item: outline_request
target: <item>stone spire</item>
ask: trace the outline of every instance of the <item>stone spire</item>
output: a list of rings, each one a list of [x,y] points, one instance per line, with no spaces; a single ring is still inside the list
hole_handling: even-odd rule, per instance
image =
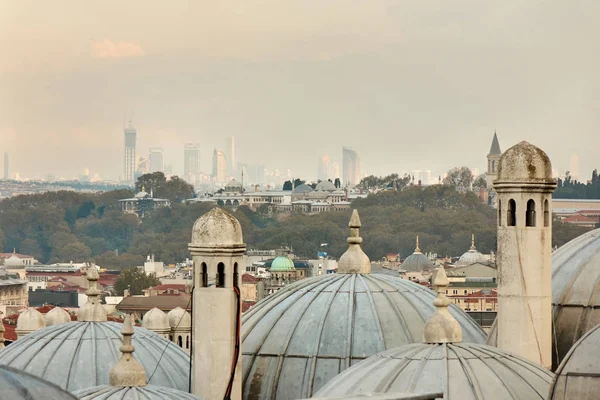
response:
[[[445,291],[449,284],[449,281],[444,269],[443,265],[440,265],[433,281],[437,294],[437,296],[433,303],[437,308],[435,313],[427,322],[424,328],[424,343],[455,343],[462,342],[462,331],[460,326],[456,319],[451,315],[448,309],[451,301],[445,296]]]
[[[87,279],[89,283],[89,288],[86,292],[89,301],[79,310],[78,317],[78,321],[83,322],[100,322],[107,321],[107,312],[100,302],[100,298],[99,297],[101,293],[98,288],[98,284],[97,282],[99,278],[98,272],[95,266],[91,266],[87,271]]]
[[[123,336],[123,343],[120,348],[122,354],[120,359],[115,366],[113,366],[109,373],[109,383],[111,386],[132,387],[137,387],[146,386],[146,376],[144,368],[133,355],[134,349],[132,342],[132,336],[135,332],[132,324],[130,315],[126,315],[123,324],[121,332]]]
[[[475,241],[475,237],[473,233],[472,236],[470,251],[476,251]]]
[[[350,231],[350,236],[347,240],[349,247],[347,251],[340,257],[338,265],[338,273],[348,274],[352,274],[356,273],[361,274],[367,274],[371,272],[371,267],[369,258],[363,251],[361,247],[362,239],[359,234],[361,224],[358,211],[354,209],[349,223]]]

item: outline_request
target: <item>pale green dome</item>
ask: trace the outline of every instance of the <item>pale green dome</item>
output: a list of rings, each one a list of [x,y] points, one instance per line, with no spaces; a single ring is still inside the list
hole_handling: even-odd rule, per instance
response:
[[[286,256],[278,256],[272,261],[271,265],[270,272],[279,272],[294,271],[295,269],[293,261],[288,257]]]

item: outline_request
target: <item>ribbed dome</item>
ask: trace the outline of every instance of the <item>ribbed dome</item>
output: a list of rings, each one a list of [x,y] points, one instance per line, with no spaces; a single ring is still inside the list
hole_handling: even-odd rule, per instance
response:
[[[191,319],[191,315],[187,311],[180,307],[176,307],[176,308],[168,312],[167,314],[169,326],[172,328],[187,329],[191,328],[192,323]]]
[[[243,381],[243,399],[289,399],[308,398],[327,382],[354,363],[386,349],[421,341],[425,322],[436,311],[433,302],[435,294],[430,290],[406,280],[381,274],[329,274],[301,280],[283,288],[260,302],[244,314],[242,321]],[[456,306],[451,306],[450,310],[462,327],[464,340],[480,343],[485,342],[485,334],[475,322]]]
[[[159,309],[155,307],[146,313],[143,318],[142,322],[142,326],[147,329],[154,331],[161,330],[169,330],[170,328],[169,321],[166,313]]]
[[[53,384],[37,377],[24,372],[4,365],[0,365],[0,390],[2,399],[21,400],[43,399],[62,400],[77,400],[74,396]]]
[[[313,192],[314,190],[312,187],[306,184],[302,184],[294,188],[293,193],[294,194],[299,194]]]
[[[227,183],[225,187],[227,188],[225,189],[238,189],[242,188],[242,184],[236,180],[234,179],[233,179]]]
[[[73,392],[80,400],[169,400],[199,400],[200,398],[189,393],[174,389],[159,386],[151,385],[140,387],[116,387],[106,385],[80,390]]]
[[[109,370],[119,359],[121,354],[119,348],[123,342],[120,333],[122,324],[114,322],[78,322],[57,325],[37,330],[11,344],[0,352],[0,363],[25,371],[54,383],[67,390],[73,391],[99,385],[108,384]],[[189,355],[175,344],[146,329],[136,327],[133,340],[136,357],[144,367],[148,377],[152,376],[151,384],[187,391],[189,386]],[[161,360],[156,369],[159,358]]]
[[[69,313],[63,309],[59,307],[55,307],[45,315],[45,320],[46,326],[58,325],[64,323],[72,321],[71,317]]]
[[[479,252],[477,250],[475,246],[475,239],[473,234],[472,236],[472,241],[471,248],[465,253],[460,257],[456,264],[456,267],[462,267],[471,265],[477,263],[485,263],[486,261],[485,257]]]
[[[504,152],[498,162],[498,176],[497,181],[553,181],[552,174],[552,167],[550,159],[544,151],[526,141],[522,141]]]
[[[414,393],[443,392],[446,400],[478,399],[483,400],[536,399],[545,400],[553,377],[552,373],[529,361],[509,354],[492,347],[473,343],[429,344],[416,343],[383,352],[357,364],[337,376],[316,393],[316,397],[337,397],[370,393],[388,393],[403,392]]]
[[[430,259],[426,256],[420,252],[415,252],[404,260],[405,261],[401,264],[401,268],[409,272],[416,272],[433,269],[434,267]]]
[[[588,332],[573,346],[560,365],[557,371],[548,400],[569,400],[573,399],[582,400],[597,400],[600,392],[600,325],[598,325]]]
[[[208,246],[229,245],[239,245],[243,244],[242,230],[238,221],[230,214],[226,211],[218,207],[215,207],[197,219],[193,226],[192,235],[192,245]]]
[[[270,272],[283,272],[294,271],[295,269],[293,261],[288,257],[286,256],[278,256],[272,261],[270,269]]]
[[[337,190],[337,189],[333,183],[327,180],[325,180],[320,182],[319,182],[316,187],[316,190],[319,191],[325,191],[332,192]]]
[[[4,261],[4,267],[7,268],[20,268],[24,267],[24,262],[17,256],[15,250],[12,255]]]

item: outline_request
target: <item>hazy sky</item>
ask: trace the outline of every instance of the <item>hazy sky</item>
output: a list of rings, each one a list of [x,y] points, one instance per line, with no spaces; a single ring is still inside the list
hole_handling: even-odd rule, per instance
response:
[[[190,140],[202,143],[202,169],[209,170],[213,147],[222,147],[226,136],[235,135],[238,145],[238,159],[294,169],[294,176],[316,177],[317,157],[324,153],[341,162],[341,144],[358,149],[365,172],[379,174],[430,168],[436,175],[455,165],[483,168],[495,128],[503,149],[525,139],[547,150],[557,170],[568,170],[571,153],[578,153],[582,174],[600,166],[600,54],[598,50],[600,1],[543,0],[491,2],[478,0],[369,0],[129,1],[0,1],[0,150],[11,154],[11,170],[25,176],[75,176],[87,168],[110,179],[122,173],[123,115],[134,110],[133,122],[138,131],[138,154],[146,155],[149,147],[164,146],[166,162],[173,164],[176,173],[182,172],[183,143]]]

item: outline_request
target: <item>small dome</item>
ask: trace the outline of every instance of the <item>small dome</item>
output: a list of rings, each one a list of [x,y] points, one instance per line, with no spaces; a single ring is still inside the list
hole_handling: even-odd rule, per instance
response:
[[[3,399],[20,400],[42,399],[63,400],[78,400],[73,395],[65,391],[59,387],[51,383],[17,369],[12,368],[5,365],[0,365],[0,386]]]
[[[32,332],[45,327],[45,320],[43,315],[38,311],[34,308],[30,307],[27,310],[20,314],[17,320],[16,331]]]
[[[150,385],[139,387],[116,387],[105,385],[76,391],[72,393],[80,400],[138,400],[142,399],[147,400],[199,400],[201,399],[189,393],[174,389],[154,385]]]
[[[143,190],[139,192],[135,195],[135,198],[140,199],[149,198],[150,196],[151,195]]]
[[[109,383],[109,372],[112,366],[116,364],[120,357],[120,347],[123,342],[120,332],[122,324],[114,322],[75,322],[47,327],[26,335],[0,351],[0,363],[19,369],[52,382],[69,391],[73,391]],[[187,391],[189,387],[189,367],[190,357],[185,351],[171,342],[144,328],[136,327],[133,339],[136,357],[144,367],[151,384]]]
[[[59,307],[55,307],[45,315],[45,322],[46,326],[58,325],[64,323],[72,321],[71,317],[69,313],[63,309]]]
[[[433,264],[429,258],[422,253],[419,247],[419,238],[417,235],[416,242],[416,247],[413,253],[402,262],[401,267],[404,270],[408,272],[419,272],[425,270],[429,270],[434,268]]]
[[[597,326],[585,334],[571,349],[565,357],[556,372],[556,376],[552,385],[548,400],[569,400],[573,399],[582,400],[594,400],[598,398],[598,393],[600,390],[600,325]]]
[[[236,245],[243,244],[242,230],[238,220],[226,211],[218,207],[214,207],[208,212],[201,216],[194,224],[192,234],[192,245],[210,246],[229,245]]]
[[[24,262],[17,256],[15,251],[13,251],[13,254],[8,258],[4,261],[4,267],[7,268],[20,268],[24,267]]]
[[[190,329],[192,325],[191,316],[189,312],[180,307],[176,307],[167,313],[168,321],[170,328],[186,329]]]
[[[234,179],[233,179],[227,183],[225,187],[227,189],[240,189],[242,188],[242,184],[236,180]]]
[[[145,328],[153,331],[170,330],[169,320],[168,319],[167,314],[158,308],[155,307],[147,312],[144,316],[142,322],[142,326]]]
[[[333,183],[327,180],[325,180],[320,182],[319,182],[316,187],[317,192],[318,191],[322,191],[333,192],[337,190],[337,189]]]
[[[498,162],[498,176],[497,181],[553,181],[551,161],[545,152],[537,147],[525,141],[523,141],[503,152]]]
[[[353,396],[370,393],[394,393],[403,392],[416,394],[421,393],[442,392],[446,400],[471,399],[501,400],[514,399],[534,399],[545,400],[553,377],[552,373],[525,359],[511,355],[493,347],[471,343],[455,343],[429,344],[418,343],[406,345],[380,353],[347,369],[328,383],[316,393],[315,397],[332,397]]]
[[[474,235],[473,234],[471,248],[460,257],[456,264],[456,267],[462,267],[471,265],[477,263],[485,263],[486,261],[485,257],[481,253],[476,250],[475,243]]]
[[[289,257],[285,256],[278,256],[272,261],[270,269],[270,272],[280,272],[295,271],[294,263],[293,262]]]
[[[312,192],[315,190],[310,186],[306,184],[302,184],[296,187],[295,187],[292,193],[295,194],[302,194]]]

